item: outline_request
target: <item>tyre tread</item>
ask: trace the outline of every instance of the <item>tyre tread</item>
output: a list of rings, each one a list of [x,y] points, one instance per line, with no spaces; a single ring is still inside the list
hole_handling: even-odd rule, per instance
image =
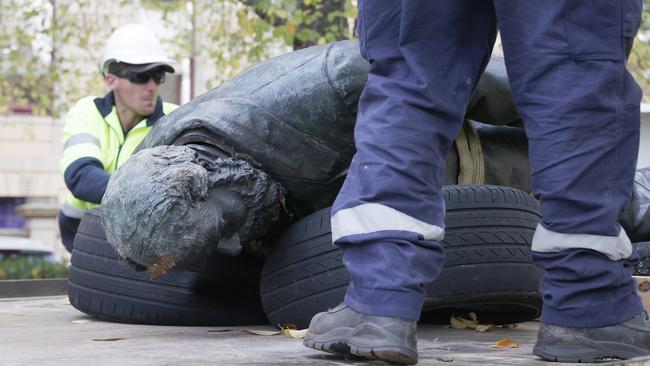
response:
[[[533,233],[540,219],[536,202],[529,194],[509,187],[460,185],[444,187],[443,192],[447,208],[445,246],[447,256],[441,276],[446,272],[467,276],[495,267],[499,276],[507,276],[509,271],[514,271],[511,276],[530,281],[523,286],[506,281],[508,286],[515,287],[521,304],[539,310],[541,303],[536,283],[541,273],[531,264],[530,247]],[[289,322],[305,327],[316,309],[321,311],[328,307],[332,307],[342,300],[350,278],[342,262],[342,252],[331,244],[330,209],[326,208],[301,219],[286,231],[275,243],[263,269],[260,290],[263,306],[271,323]],[[517,298],[505,287],[497,284],[489,288],[482,288],[480,284],[467,284],[471,291],[465,291],[462,286],[439,286],[436,281],[426,287],[429,292],[426,306],[433,308],[455,306],[463,301],[470,302],[477,301],[475,290],[479,292],[479,297],[494,302],[500,298],[515,302]],[[513,314],[513,318],[536,316],[536,314]]]
[[[68,281],[68,296],[72,305],[80,311],[99,318],[126,323],[161,325],[247,325],[268,323],[261,306],[258,289],[259,275],[262,263],[256,259],[212,256],[202,270],[173,269],[154,279],[150,279],[148,272],[140,272],[122,262],[115,251],[106,240],[101,222],[101,209],[92,209],[82,218],[74,244]],[[227,265],[224,269],[212,268],[218,264]]]

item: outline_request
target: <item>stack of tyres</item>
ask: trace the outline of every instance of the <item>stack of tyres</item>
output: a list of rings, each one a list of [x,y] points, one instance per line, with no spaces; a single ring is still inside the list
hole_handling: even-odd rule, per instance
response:
[[[293,324],[305,328],[314,314],[335,306],[343,300],[349,277],[342,263],[342,252],[331,243],[330,210],[326,208],[313,213],[294,223],[272,244],[270,253],[266,259],[248,255],[236,257],[214,255],[197,270],[173,270],[152,280],[146,271],[140,271],[121,261],[104,236],[100,220],[101,209],[90,210],[83,219],[75,241],[69,280],[69,296],[71,304],[81,311],[106,320],[140,324],[185,325]],[[482,322],[513,323],[534,319],[540,315],[541,301],[538,286],[542,272],[531,263],[530,248],[533,234],[540,217],[536,203],[530,195],[514,188],[484,185],[456,185],[443,188],[446,204],[445,266],[436,281],[426,285],[427,296],[422,320],[448,321],[450,315],[474,312]]]

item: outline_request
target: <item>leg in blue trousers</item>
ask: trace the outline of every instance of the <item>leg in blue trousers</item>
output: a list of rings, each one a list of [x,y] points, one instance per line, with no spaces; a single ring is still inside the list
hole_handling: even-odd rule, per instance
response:
[[[361,51],[371,64],[368,81],[361,97],[355,132],[356,153],[343,186],[332,208],[333,241],[344,249],[344,261],[351,275],[351,283],[344,302],[352,309],[373,315],[394,316],[410,320],[418,320],[425,295],[421,284],[432,281],[441,269],[444,257],[440,243],[444,230],[444,201],[441,195],[445,156],[462,125],[470,94],[489,58],[496,33],[495,18],[483,16],[494,12],[490,2],[472,2],[472,6],[460,6],[457,1],[360,1],[360,21]]]
[[[617,222],[632,192],[639,140],[639,107],[641,92],[626,68],[627,55],[640,21],[641,0],[609,1],[516,1],[494,0],[510,82],[518,109],[524,120],[530,149],[532,193],[539,199],[543,220],[538,226],[533,241],[533,261],[545,271],[540,287],[544,302],[540,332],[534,354],[551,361],[590,362],[607,357],[626,358],[650,354],[650,327],[630,274],[636,257],[628,238]]]
[[[539,199],[543,218],[533,239],[534,261],[547,271],[541,286],[545,299],[542,319],[545,323],[569,326],[601,327],[618,323],[641,313],[642,309],[631,278],[626,271],[632,248],[629,240],[617,221],[631,195],[639,142],[639,106],[642,93],[626,69],[625,36],[621,33],[623,8],[620,1],[593,1],[587,6],[579,2],[550,0],[513,2],[495,1],[510,82],[518,109],[524,120],[530,147],[532,193]],[[634,36],[635,27],[628,36]]]
[[[533,238],[534,261],[546,271],[540,288],[544,296],[543,321],[535,353],[548,360],[589,361],[608,356],[627,358],[650,353],[650,329],[628,271],[634,257],[629,240],[616,221],[631,193],[639,136],[639,90],[625,68],[626,52],[639,24],[639,0],[618,1],[604,0],[469,1],[359,0],[359,28],[361,52],[371,65],[368,82],[361,97],[355,133],[357,152],[332,211],[332,239],[344,250],[344,262],[352,278],[343,305],[314,317],[304,344],[330,352],[403,363],[417,363],[415,327],[424,299],[423,284],[435,279],[445,258],[440,243],[444,234],[444,203],[440,194],[445,155],[460,128],[471,91],[489,58],[498,21],[514,96],[530,140],[533,192],[540,201],[543,218]]]
[[[489,58],[496,35],[496,19],[491,1],[361,0],[359,4],[359,29],[361,53],[370,63],[368,82],[361,96],[355,131],[356,154],[353,159],[346,180],[332,208],[332,233],[334,242],[344,250],[344,262],[352,278],[343,305],[322,316],[313,319],[305,342],[307,346],[332,352],[409,364],[417,362],[415,331],[425,296],[423,284],[432,281],[442,269],[444,254],[440,242],[444,233],[444,203],[441,193],[445,156],[461,127],[470,95]],[[331,321],[342,317],[357,325],[339,328]],[[375,344],[366,340],[377,335],[384,340]]]

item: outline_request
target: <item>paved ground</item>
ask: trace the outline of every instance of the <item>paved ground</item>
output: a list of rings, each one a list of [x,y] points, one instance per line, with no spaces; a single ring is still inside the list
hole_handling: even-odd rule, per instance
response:
[[[79,312],[69,304],[65,296],[0,299],[0,365],[6,366],[21,365],[118,365],[122,366],[139,365],[364,365],[381,365],[381,362],[367,363],[336,359],[331,356],[305,348],[299,340],[280,335],[274,336],[262,336],[249,334],[240,327],[184,327],[146,326],[114,323],[97,320]],[[420,355],[420,365],[546,365],[531,354],[538,323],[523,323],[516,329],[499,328],[487,333],[479,333],[469,330],[450,329],[444,326],[425,325],[420,327],[418,338]],[[500,349],[491,347],[501,338],[511,338],[520,344],[519,348]],[[625,363],[625,365],[650,365],[650,358]],[[244,329],[272,330],[270,327],[259,326]]]

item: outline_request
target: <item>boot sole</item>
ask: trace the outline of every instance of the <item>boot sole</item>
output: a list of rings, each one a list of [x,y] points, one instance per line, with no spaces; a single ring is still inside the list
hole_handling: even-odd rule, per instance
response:
[[[325,342],[319,342],[305,338],[303,343],[306,347],[314,349],[319,351],[323,351],[345,357],[358,358],[369,360],[380,360],[398,364],[413,365],[417,363],[418,359],[418,355],[410,350],[397,347],[359,347],[344,340],[340,340]]]
[[[533,354],[547,361],[571,363],[591,363],[607,359],[618,359],[623,360],[637,357],[650,355],[649,351],[618,342],[596,342],[591,341],[600,348],[569,346],[563,345],[557,346],[553,345],[541,346],[536,345],[533,349]]]

